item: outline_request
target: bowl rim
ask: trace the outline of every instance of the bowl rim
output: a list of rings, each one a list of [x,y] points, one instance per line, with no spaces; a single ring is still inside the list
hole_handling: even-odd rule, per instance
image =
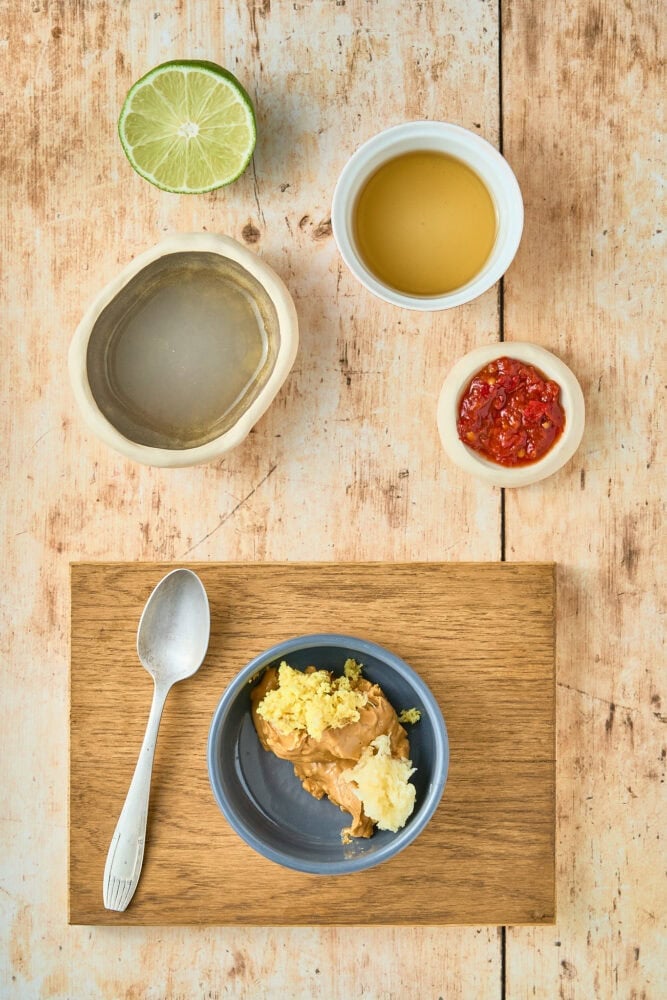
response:
[[[264,857],[286,868],[316,875],[341,875],[372,868],[394,857],[416,839],[431,819],[443,795],[449,768],[449,744],[447,728],[441,709],[429,688],[412,667],[395,654],[373,641],[339,633],[315,633],[285,639],[252,658],[235,676],[224,691],[212,716],[207,744],[207,765],[209,780],[214,797],[223,815],[232,828],[251,848]],[[278,659],[296,651],[311,647],[315,647],[331,646],[352,649],[361,657],[369,654],[386,663],[409,681],[418,692],[427,710],[432,726],[435,748],[432,770],[438,779],[431,782],[419,809],[413,814],[408,824],[372,856],[362,855],[337,862],[313,862],[296,858],[290,854],[265,845],[247,827],[229,806],[214,778],[217,761],[215,750],[217,738],[233,703],[240,692],[257,678],[258,674]]]
[[[240,444],[270,405],[287,377],[296,357],[299,341],[298,318],[293,300],[284,282],[266,262],[231,237],[213,233],[182,233],[169,235],[131,260],[120,272],[105,285],[88,306],[77,327],[69,347],[68,368],[73,394],[87,426],[103,443],[128,458],[145,465],[175,468],[196,465],[211,461]],[[142,445],[122,435],[99,408],[90,388],[87,375],[87,349],[94,326],[103,311],[133,278],[153,262],[165,256],[191,252],[205,252],[214,253],[238,263],[265,288],[276,309],[280,334],[275,364],[264,388],[231,428],[207,443],[190,448],[171,449]]]
[[[381,299],[394,305],[418,311],[441,311],[472,301],[493,286],[508,269],[518,250],[523,229],[524,207],[519,183],[507,160],[490,142],[477,133],[451,122],[432,120],[419,120],[400,123],[375,134],[356,149],[344,165],[335,187],[332,202],[332,230],[340,254],[351,273],[368,290]],[[437,147],[432,143],[443,143],[453,148],[441,149],[462,160],[481,176],[492,197],[496,209],[498,232],[489,257],[480,272],[463,286],[441,295],[419,296],[403,293],[381,282],[366,266],[357,251],[352,236],[352,214],[357,195],[366,180],[381,164],[404,151]],[[499,194],[504,202],[503,219],[499,218]]]
[[[511,488],[534,484],[555,473],[571,459],[581,443],[585,422],[585,403],[580,384],[571,370],[560,358],[541,346],[527,342],[503,341],[473,349],[456,362],[447,375],[441,389],[437,405],[437,425],[443,447],[448,457],[459,467],[492,485]],[[460,401],[470,381],[479,370],[492,361],[505,356],[531,364],[558,383],[561,389],[561,401],[566,417],[565,428],[560,438],[544,457],[529,465],[517,467],[507,467],[491,462],[468,447],[459,439],[456,427]]]

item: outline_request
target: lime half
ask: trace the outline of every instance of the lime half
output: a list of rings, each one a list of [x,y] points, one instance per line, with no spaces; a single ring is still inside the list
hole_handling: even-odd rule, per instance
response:
[[[229,184],[240,176],[250,161],[256,142],[255,116],[250,98],[234,75],[216,64],[198,61],[174,61],[159,65],[136,82],[127,95],[119,119],[119,135],[124,151],[133,167],[141,176],[161,189],[176,193],[201,193]]]

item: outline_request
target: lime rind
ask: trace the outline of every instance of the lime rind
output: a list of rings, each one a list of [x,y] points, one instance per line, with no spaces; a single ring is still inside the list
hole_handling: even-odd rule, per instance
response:
[[[135,171],[160,189],[174,193],[203,193],[230,184],[242,174],[250,162],[256,142],[256,122],[251,100],[239,81],[228,71],[216,64],[200,61],[174,61],[162,64],[140,78],[129,91],[120,114],[118,130],[124,152]],[[196,126],[196,133],[186,137],[181,130]]]

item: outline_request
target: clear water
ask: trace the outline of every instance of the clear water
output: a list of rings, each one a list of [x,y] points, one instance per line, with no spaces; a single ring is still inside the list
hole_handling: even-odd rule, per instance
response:
[[[89,343],[87,365],[92,392],[101,411],[124,436],[143,445],[180,449],[201,445],[228,429],[259,393],[274,367],[278,343],[278,323],[274,306],[262,286],[238,264],[211,253],[171,254],[148,266],[128,284],[99,317]]]

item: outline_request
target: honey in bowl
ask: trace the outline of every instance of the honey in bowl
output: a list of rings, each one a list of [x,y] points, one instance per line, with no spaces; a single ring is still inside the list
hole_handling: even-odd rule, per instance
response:
[[[443,295],[463,287],[481,271],[493,249],[497,228],[496,210],[492,197],[482,180],[468,165],[451,155],[429,150],[421,150],[402,154],[386,161],[370,177],[362,188],[354,206],[354,235],[359,253],[368,269],[384,284],[404,294],[423,297]]]

